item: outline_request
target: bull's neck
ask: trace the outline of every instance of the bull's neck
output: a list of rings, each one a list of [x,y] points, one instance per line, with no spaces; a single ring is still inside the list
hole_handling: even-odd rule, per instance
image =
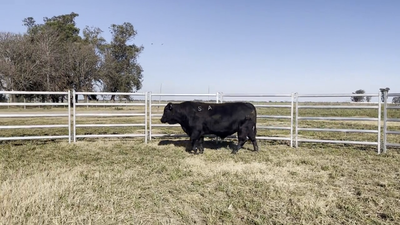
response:
[[[177,116],[177,122],[182,125],[184,126],[189,125],[189,120],[187,114],[183,113],[179,113]]]

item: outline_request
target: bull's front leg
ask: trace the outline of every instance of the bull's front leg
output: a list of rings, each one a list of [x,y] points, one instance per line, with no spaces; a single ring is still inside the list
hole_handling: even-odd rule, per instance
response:
[[[194,154],[198,154],[197,153],[198,146],[202,146],[202,144],[200,144],[201,135],[200,132],[199,132],[195,131],[197,132],[192,132],[192,133],[190,137],[191,148],[194,152]],[[201,152],[203,151],[201,150],[200,150]]]

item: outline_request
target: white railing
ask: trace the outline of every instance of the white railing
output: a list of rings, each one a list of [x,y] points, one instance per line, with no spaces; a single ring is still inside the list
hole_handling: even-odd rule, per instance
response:
[[[26,109],[26,106],[66,106],[65,112],[59,113],[39,113],[11,112],[0,112],[0,118],[24,118],[45,117],[68,118],[68,123],[63,124],[41,125],[4,125],[0,126],[0,130],[13,129],[27,129],[50,128],[68,128],[68,135],[58,135],[36,136],[21,136],[5,137],[0,135],[0,140],[26,140],[49,139],[68,139],[69,142],[71,142],[71,117],[70,92],[48,92],[38,91],[34,92],[20,91],[0,91],[0,94],[7,95],[20,95],[24,96],[29,95],[42,95],[46,96],[55,95],[60,95],[67,98],[65,103],[61,103],[39,102],[26,102],[25,97],[23,103],[17,103],[8,101],[7,103],[0,102],[0,107],[5,106],[9,107],[12,106],[24,106]],[[11,99],[9,96],[9,100]]]
[[[385,102],[381,104],[381,97],[384,92],[376,94],[258,94],[225,94],[218,92],[214,94],[170,94],[136,93],[92,92],[50,92],[0,91],[4,95],[42,95],[46,96],[55,95],[67,97],[65,102],[11,102],[9,97],[9,102],[0,102],[0,108],[6,110],[0,110],[0,119],[15,118],[67,118],[69,123],[59,123],[43,125],[31,124],[11,125],[0,125],[0,141],[13,140],[46,139],[66,139],[70,142],[76,142],[78,138],[115,137],[143,137],[146,143],[154,137],[178,137],[187,136],[182,131],[171,134],[154,133],[152,128],[161,127],[175,127],[180,125],[162,124],[153,120],[162,116],[159,112],[154,114],[154,107],[163,107],[169,102],[180,102],[186,100],[200,100],[206,102],[219,102],[243,100],[253,102],[258,111],[258,118],[265,119],[288,120],[291,125],[283,126],[271,126],[257,125],[259,130],[284,130],[290,133],[285,136],[268,136],[258,135],[257,139],[290,141],[290,146],[298,147],[298,143],[305,142],[334,143],[353,144],[376,145],[380,154],[381,137],[381,105],[384,104],[383,120],[383,153],[388,146],[400,147],[400,143],[392,143],[387,141],[387,135],[400,135],[400,130],[388,130],[388,123],[400,123],[400,118],[388,118],[386,111],[400,109],[400,105],[386,103],[388,97],[400,97],[400,93],[390,93],[386,90]],[[348,117],[337,117],[301,116],[303,109],[377,109],[376,117],[360,117],[356,115]],[[334,132],[376,134],[376,141],[336,140],[331,140],[302,138],[298,132]],[[378,128],[369,130],[363,129],[346,129],[326,128],[307,126],[299,126],[299,121],[343,121],[376,122]],[[39,129],[68,128],[68,135],[31,136],[26,135],[9,137],[1,134],[1,130],[22,129]],[[93,127],[143,127],[144,132],[121,134],[77,134],[77,129]],[[92,117],[143,117],[142,123],[82,124],[77,122],[77,118],[89,118]],[[378,97],[378,101],[372,103],[328,105],[314,101],[310,104],[309,99],[325,99],[329,98],[354,97]],[[117,102],[104,101],[92,102],[75,101],[77,95],[93,95],[102,96],[106,95],[129,96],[136,96],[141,101]],[[108,107],[106,106],[139,107],[142,111],[120,113],[116,112],[101,112],[97,110],[82,110],[89,107]],[[66,108],[56,112],[29,112],[29,107],[41,107],[44,106],[62,106]],[[286,108],[290,115],[268,115],[263,112],[262,108]],[[25,110],[16,112],[11,109],[15,107],[24,107]],[[266,99],[272,99],[276,101],[267,102]]]
[[[270,119],[282,119],[291,121],[289,126],[269,126],[257,125],[257,130],[263,130],[267,129],[272,130],[286,130],[290,132],[288,136],[284,137],[274,136],[262,136],[257,133],[257,139],[264,140],[280,140],[289,141],[292,148],[293,144],[293,124],[294,102],[294,94],[233,94],[229,94],[220,93],[221,102],[230,101],[245,101],[254,102],[254,106],[259,109],[264,108],[290,108],[290,115],[268,115],[260,113],[261,109],[257,111],[257,118]],[[276,99],[280,99],[284,104],[277,104]],[[273,103],[267,104],[270,99],[274,99]]]
[[[400,123],[400,117],[394,118],[388,117],[387,115],[387,111],[391,109],[395,110],[399,110],[400,109],[400,105],[396,104],[390,104],[386,101],[388,101],[388,97],[400,97],[400,93],[388,93],[388,89],[383,89],[384,99],[384,120],[383,118],[384,123],[383,130],[383,152],[386,153],[387,149],[387,147],[400,147],[400,143],[396,143],[390,142],[387,140],[387,136],[390,135],[400,135],[400,131],[398,130],[390,130],[388,129],[389,123],[388,125],[389,122],[393,124]]]
[[[169,124],[153,123],[153,118],[161,118],[162,114],[157,113],[153,113],[153,107],[162,107],[162,111],[166,105],[170,102],[187,100],[190,101],[196,100],[196,98],[200,98],[197,100],[201,100],[207,102],[213,101],[214,102],[219,103],[219,93],[213,94],[156,94],[149,92],[149,137],[150,141],[153,137],[186,137],[187,135],[182,133],[178,134],[153,133],[153,128],[158,127],[179,127],[179,124],[171,125]],[[154,103],[157,102],[159,103]]]
[[[78,138],[100,138],[104,137],[108,138],[127,137],[143,137],[146,144],[147,142],[148,133],[147,126],[147,108],[148,104],[147,97],[147,93],[133,93],[111,92],[73,92],[73,139],[75,143]],[[84,127],[88,128],[89,127],[144,127],[144,133],[109,134],[85,134],[77,135],[77,128],[84,128]],[[81,124],[77,124],[77,117],[143,117],[143,123],[134,123],[112,124],[87,124],[89,123]],[[76,95],[103,95],[126,96],[134,96],[143,98],[140,102],[93,102],[86,102],[82,103],[76,102]],[[103,113],[97,111],[91,112],[82,112],[78,113],[77,110],[78,106],[135,106],[144,108],[144,112],[136,113],[117,113],[113,112]]]
[[[377,94],[323,94],[325,95],[317,94],[297,94],[296,99],[295,128],[296,126],[295,139],[295,146],[298,147],[298,142],[307,142],[330,143],[355,144],[372,145],[377,145],[377,152],[380,153],[380,138],[381,116],[381,102],[379,101],[378,104],[371,103],[371,105],[359,104],[361,105],[326,105],[315,103],[311,105],[307,101],[299,105],[299,101],[303,98],[327,98],[354,97],[378,97],[379,100],[381,99],[381,93]],[[300,109],[377,109],[377,113],[375,118],[367,117],[358,117],[355,114],[354,117],[304,117],[300,116]],[[376,142],[357,141],[351,140],[331,140],[311,139],[299,138],[299,131],[329,132],[359,133],[373,133],[377,134]],[[351,129],[343,129],[323,128],[319,128],[315,127],[309,128],[299,126],[299,121],[319,121],[373,121],[377,122],[377,130]]]

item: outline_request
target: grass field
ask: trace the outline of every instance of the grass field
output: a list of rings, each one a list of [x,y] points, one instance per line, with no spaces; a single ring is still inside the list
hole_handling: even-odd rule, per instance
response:
[[[372,150],[365,150],[337,145],[333,146],[290,148],[284,145],[277,145],[260,141],[260,152],[256,153],[250,151],[250,144],[236,155],[230,155],[229,143],[220,143],[218,150],[213,143],[207,142],[204,155],[192,155],[184,151],[185,140],[153,140],[148,146],[141,141],[127,140],[93,140],[69,144],[62,142],[28,142],[24,145],[2,144],[0,150],[1,159],[0,224],[269,224],[396,224],[400,219],[400,152],[394,149],[386,154],[378,155]]]
[[[66,140],[42,141],[9,141],[0,143],[0,224],[400,224],[400,149],[391,149],[385,154],[376,155],[376,146],[335,144],[320,144],[304,143],[298,148],[290,148],[287,142],[277,141],[259,141],[260,149],[258,153],[252,152],[250,142],[236,155],[230,155],[233,140],[227,140],[217,144],[212,141],[206,140],[204,155],[186,154],[187,139],[156,139],[147,144],[141,139],[122,138],[118,139],[86,139],[70,145]],[[361,129],[376,129],[376,123],[347,121],[304,121],[303,127],[327,127]],[[302,132],[302,136],[325,139],[343,139],[375,141],[376,135],[329,132]],[[303,110],[301,116],[350,116],[373,117],[376,112],[369,110],[350,111],[320,110]],[[67,134],[67,129],[55,128],[51,129],[11,129],[1,130],[1,136],[10,136]],[[27,119],[15,118],[0,118],[1,125],[44,124],[67,123],[67,118],[57,120],[40,118]],[[80,134],[140,132],[142,128],[96,128],[78,128]],[[79,123],[134,123],[141,118],[89,118],[80,118]],[[287,126],[288,120],[260,120],[259,124]],[[285,115],[290,112],[280,109],[267,109],[262,114]],[[285,136],[288,132],[264,130],[259,133]],[[165,133],[179,131],[179,128],[157,128],[155,132]],[[82,112],[106,110],[100,107],[96,108],[81,108]],[[130,108],[112,108],[107,110],[118,112],[130,111]],[[60,109],[37,109],[37,111],[59,113]],[[399,141],[398,136],[390,137],[393,142]],[[394,123],[390,127],[398,130],[398,125]],[[397,116],[395,112],[388,112],[393,117]],[[26,112],[19,108],[20,113]]]

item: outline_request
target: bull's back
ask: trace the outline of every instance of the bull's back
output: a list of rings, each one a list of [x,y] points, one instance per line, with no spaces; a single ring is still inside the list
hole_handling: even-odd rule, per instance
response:
[[[255,123],[256,121],[257,114],[256,109],[253,104],[245,102],[229,102],[227,103],[219,103],[215,104],[215,110],[213,113],[210,109],[210,114],[220,114],[225,117],[229,119],[229,117],[236,118],[240,120],[245,119],[252,119]]]
[[[182,103],[181,104],[181,108],[183,113],[187,115],[190,118],[196,117],[197,118],[204,119],[208,118],[222,120],[220,119],[233,120],[252,119],[255,123],[257,115],[256,109],[253,104],[246,102],[238,102],[216,103],[209,103],[199,102],[187,101]]]
[[[199,104],[204,111],[198,112],[196,117],[201,124],[203,131],[207,134],[214,134],[221,137],[225,137],[237,132],[240,126],[248,120],[252,120],[255,125],[256,121],[256,110],[254,106],[250,103],[240,102],[232,102],[228,103],[215,103],[211,104],[203,103]]]

